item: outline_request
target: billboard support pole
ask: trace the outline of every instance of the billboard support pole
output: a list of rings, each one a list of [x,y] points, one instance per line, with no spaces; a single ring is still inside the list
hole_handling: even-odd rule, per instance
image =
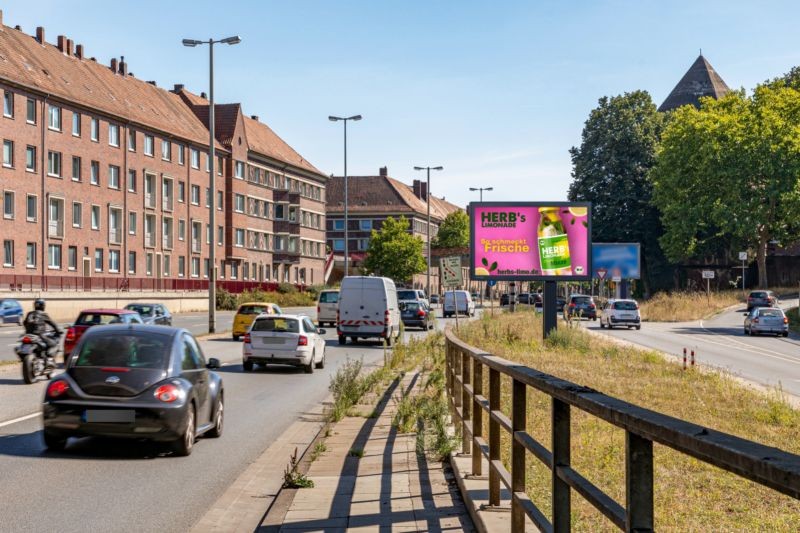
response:
[[[551,334],[557,330],[558,313],[557,306],[557,281],[544,281],[543,296],[543,338],[547,339]]]

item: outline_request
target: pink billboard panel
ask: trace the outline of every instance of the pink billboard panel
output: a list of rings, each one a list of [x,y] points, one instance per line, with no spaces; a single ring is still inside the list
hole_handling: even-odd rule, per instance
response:
[[[502,203],[490,202],[470,204],[471,228],[471,276],[478,280],[550,280],[554,279],[589,280],[591,275],[591,224],[590,220],[591,208],[590,203]]]

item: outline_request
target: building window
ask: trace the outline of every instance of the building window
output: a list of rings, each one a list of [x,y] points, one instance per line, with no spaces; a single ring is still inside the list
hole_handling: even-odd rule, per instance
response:
[[[48,105],[48,128],[54,130],[61,131],[61,108],[53,105]]]
[[[194,205],[199,205],[200,199],[200,187],[196,185],[191,185],[191,203]]]
[[[168,253],[163,256],[163,275],[166,276],[170,276],[171,264],[171,257]]]
[[[108,267],[109,271],[114,273],[119,272],[120,266],[120,251],[116,250],[109,250],[109,262]]]
[[[14,267],[14,240],[3,240],[3,267]]]
[[[119,189],[120,187],[119,179],[120,167],[113,165],[109,165],[109,187],[115,189]]]
[[[120,208],[110,207],[109,212],[108,227],[109,225],[109,244],[122,244],[123,232],[122,223],[123,213]]]
[[[36,172],[36,160],[37,162],[36,151],[37,151],[35,146],[26,146],[26,170],[30,172]]]
[[[5,90],[4,94],[3,113],[5,117],[13,118],[14,108],[14,95],[10,90]]]
[[[333,247],[334,251],[344,251],[344,239],[334,239],[333,242]]]
[[[371,231],[372,229],[372,220],[360,220],[359,222],[359,226],[361,231]]]
[[[173,248],[173,218],[164,217],[162,220],[162,239],[163,247],[169,249]]]
[[[238,247],[243,247],[244,245],[245,237],[245,233],[244,229],[236,229],[235,234],[235,245]]]
[[[178,185],[178,202],[183,203],[185,202],[185,182],[179,180]]]
[[[185,220],[181,219],[180,219],[178,223],[178,238],[181,242],[185,240]]]
[[[239,275],[239,263],[237,262],[232,262],[231,265],[231,273],[230,275],[231,279],[238,279]]]
[[[239,194],[235,194],[235,211],[239,213],[243,213],[245,208],[245,199],[244,195]]]
[[[48,236],[62,239],[64,235],[64,200],[59,198],[51,198],[49,200]]]
[[[153,267],[153,254],[151,253],[146,253],[146,268],[145,268],[147,277],[152,275]]]
[[[144,193],[145,207],[151,208],[155,209],[156,205],[156,201],[155,186],[154,182],[155,180],[155,176],[151,174],[144,174]]]
[[[51,269],[61,269],[61,245],[51,244],[48,247],[48,267]]]
[[[284,220],[285,218],[285,205],[281,204],[276,204],[274,207],[274,218],[277,220]]]
[[[136,272],[136,252],[130,251],[128,253],[128,273],[131,274],[135,274]]]
[[[36,249],[36,243],[28,242],[26,246],[26,268],[36,268],[36,260],[37,256]]]
[[[91,230],[100,230],[100,206],[92,205],[91,208]]]
[[[35,222],[37,219],[37,215],[38,197],[35,195],[28,194],[26,200],[26,220],[28,221]]]
[[[192,257],[194,258],[191,258],[191,277],[195,277],[195,278],[199,277],[200,263],[200,259],[196,257]]]
[[[206,224],[206,242],[207,244],[211,244],[212,240],[212,232],[210,224]]]
[[[211,193],[209,188],[207,187],[205,190],[205,206],[210,209],[211,201]]]
[[[144,154],[152,157],[154,153],[154,140],[153,136],[145,134],[144,137]]]
[[[170,161],[171,157],[171,142],[166,139],[162,140],[162,145],[161,149],[162,153],[162,160]]]
[[[136,171],[130,168],[128,175],[128,179],[127,188],[129,192],[135,193],[137,189],[136,176]]]
[[[192,252],[200,253],[201,249],[201,236],[202,228],[200,222],[192,222]]]
[[[174,203],[173,200],[173,180],[168,178],[162,178],[162,209],[166,211],[172,211]]]
[[[223,164],[224,160],[222,156],[218,156],[217,159],[217,174],[221,176],[223,172]]]
[[[200,155],[198,150],[194,148],[190,149],[191,164],[192,168],[199,169],[200,165]]]
[[[99,161],[91,161],[90,166],[90,183],[93,185],[99,185]]]
[[[155,230],[156,224],[156,217],[152,215],[145,214],[143,227],[145,244],[146,247],[151,247],[151,248],[156,246]]]
[[[48,151],[48,176],[61,177],[61,172],[62,154],[59,152]]]
[[[77,269],[77,246],[69,246],[68,249],[68,269],[73,271]]]
[[[183,165],[185,164],[185,147],[182,145],[178,145],[177,148],[178,160],[178,164]]]
[[[81,158],[77,156],[72,156],[72,181],[81,181]]]
[[[26,119],[27,123],[32,124],[36,124],[37,112],[36,101],[28,97],[26,107]]]
[[[82,203],[78,202],[72,202],[72,227],[80,228],[82,224]]]
[[[179,256],[178,259],[178,276],[181,277],[185,277],[185,256]]]
[[[133,211],[129,212],[128,231],[130,235],[136,235],[137,219],[137,213]]]
[[[13,141],[9,140],[4,140],[3,145],[3,167],[13,167],[13,159],[14,151],[13,147],[14,145]]]
[[[72,135],[78,137],[81,135],[81,117],[80,113],[73,112],[72,119]]]
[[[220,211],[223,210],[223,192],[221,191],[217,191],[217,196],[216,209]]]
[[[108,132],[109,144],[110,145],[115,147],[119,147],[119,126],[115,124],[109,124]]]
[[[128,139],[127,143],[129,151],[134,152],[136,151],[136,131],[129,128],[128,133]]]
[[[103,272],[103,249],[97,248],[94,254],[94,266],[95,272]]]
[[[3,217],[6,219],[13,219],[15,214],[15,196],[14,192],[10,191],[4,191],[3,200]]]
[[[91,118],[90,123],[90,138],[92,141],[99,142],[99,119],[95,118]]]
[[[245,178],[244,177],[245,171],[245,165],[243,162],[237,161],[235,163],[235,177],[241,179]]]
[[[217,244],[221,247],[224,243],[224,227],[222,226],[218,226],[217,231]]]

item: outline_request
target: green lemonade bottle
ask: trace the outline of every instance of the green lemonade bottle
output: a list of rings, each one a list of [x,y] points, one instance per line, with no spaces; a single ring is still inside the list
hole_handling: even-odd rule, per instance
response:
[[[559,207],[539,207],[540,217],[537,234],[542,275],[549,275],[568,276],[572,274],[570,252],[568,238],[561,219]]]

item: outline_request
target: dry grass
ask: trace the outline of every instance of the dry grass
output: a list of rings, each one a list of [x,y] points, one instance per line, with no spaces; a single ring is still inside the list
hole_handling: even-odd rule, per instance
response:
[[[738,291],[722,291],[720,292],[712,292],[709,297],[703,292],[685,292],[659,293],[650,299],[641,303],[640,311],[643,321],[678,322],[697,320],[709,317],[729,307],[742,302],[742,293]]]
[[[579,328],[562,328],[546,344],[541,341],[541,321],[531,313],[502,314],[498,319],[483,318],[462,329],[461,338],[492,353],[650,409],[795,453],[800,453],[800,413],[789,406],[778,391],[767,395],[748,389],[726,375],[681,370],[680,366],[666,361],[659,354],[623,347],[598,338]],[[800,502],[659,445],[654,445],[656,525],[658,531],[800,531]],[[624,506],[624,430],[572,409],[572,466]],[[549,448],[550,438],[550,397],[535,391],[528,391],[528,431]],[[527,487],[529,494],[546,515],[550,514],[550,472],[529,453]],[[614,531],[613,526],[578,495],[573,494],[573,530],[578,531]],[[503,378],[503,410],[510,406],[510,382]],[[509,439],[503,434],[504,459],[508,465]]]

